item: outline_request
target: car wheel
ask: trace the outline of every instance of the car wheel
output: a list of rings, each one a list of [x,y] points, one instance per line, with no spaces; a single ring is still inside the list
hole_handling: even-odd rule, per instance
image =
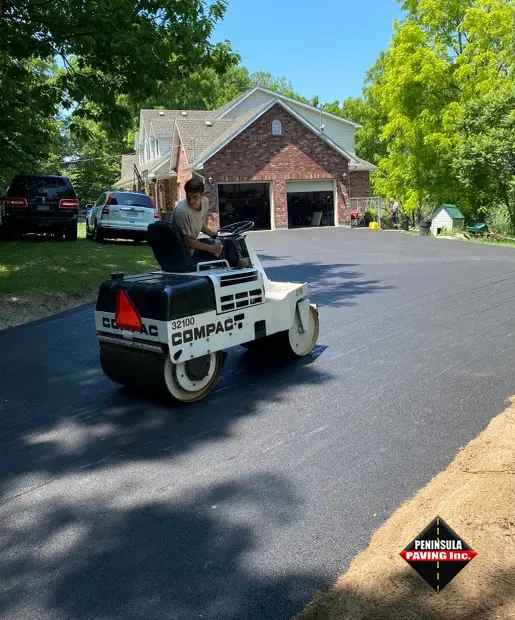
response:
[[[77,225],[75,224],[76,225],[71,225],[66,228],[65,231],[64,236],[65,240],[70,241],[76,241],[77,239],[77,235],[78,231],[77,229]]]
[[[104,236],[102,228],[96,223],[95,224],[93,234],[93,238],[95,241],[99,243],[103,243],[104,239]]]

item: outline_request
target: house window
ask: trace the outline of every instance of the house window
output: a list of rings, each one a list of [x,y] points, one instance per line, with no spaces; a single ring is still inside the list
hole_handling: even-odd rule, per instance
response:
[[[282,124],[280,120],[276,119],[272,121],[272,135],[275,136],[281,136],[282,134]]]

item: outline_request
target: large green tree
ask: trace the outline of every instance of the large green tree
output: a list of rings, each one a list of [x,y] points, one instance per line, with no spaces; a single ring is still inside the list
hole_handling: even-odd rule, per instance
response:
[[[369,99],[377,118],[383,118],[384,122],[377,147],[379,168],[375,178],[375,189],[388,197],[401,199],[408,210],[424,208],[430,210],[441,201],[457,202],[472,218],[478,213],[484,188],[480,175],[471,172],[474,167],[463,159],[457,166],[458,157],[472,156],[469,147],[473,144],[472,131],[477,136],[489,135],[489,147],[485,141],[484,147],[491,152],[494,147],[495,136],[487,132],[500,107],[493,104],[473,123],[472,118],[497,92],[509,93],[513,86],[513,35],[515,28],[513,3],[509,0],[408,0],[402,3],[407,17],[396,26],[392,42],[384,55],[382,69],[368,87]],[[505,203],[500,186],[496,191],[489,185],[490,204]],[[499,136],[499,149],[503,151],[506,135]],[[367,129],[373,128],[373,121],[364,121]]]
[[[24,170],[34,173],[41,161],[60,149],[60,130],[56,115],[58,111],[59,97],[54,86],[53,68],[51,64],[35,59],[17,61],[0,51],[0,122],[1,126],[0,137],[0,195],[10,179],[17,171]]]
[[[132,122],[130,101],[143,101],[158,91],[161,84],[180,84],[195,71],[211,69],[221,73],[238,60],[227,43],[212,45],[211,38],[215,24],[223,17],[226,0],[62,0],[55,2],[40,0],[1,0],[0,5],[0,119],[3,129],[0,168],[3,179],[13,171],[35,169],[51,153],[58,129],[55,119],[59,112],[68,110],[68,115],[98,122],[112,135],[121,136]],[[50,64],[58,65],[50,73],[46,67]]]
[[[511,229],[515,231],[515,92],[504,91],[500,90],[483,96],[467,105],[459,125],[460,136],[453,163],[453,167],[457,177],[461,183],[471,194],[477,215],[486,216],[492,208],[498,205],[502,206],[510,217]]]

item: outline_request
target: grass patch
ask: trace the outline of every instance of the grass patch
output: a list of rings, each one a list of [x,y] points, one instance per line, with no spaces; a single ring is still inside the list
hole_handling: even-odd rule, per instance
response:
[[[74,296],[79,296],[95,292],[102,281],[114,271],[121,271],[128,274],[140,273],[157,268],[150,246],[146,243],[140,244],[124,240],[108,242],[100,244],[85,239],[85,224],[79,224],[79,239],[75,242],[57,241],[34,237],[14,242],[0,242],[0,295],[47,294],[62,293]]]
[[[511,237],[504,237],[498,240],[486,237],[472,237],[468,240],[477,243],[487,245],[502,246],[515,247],[515,238]]]

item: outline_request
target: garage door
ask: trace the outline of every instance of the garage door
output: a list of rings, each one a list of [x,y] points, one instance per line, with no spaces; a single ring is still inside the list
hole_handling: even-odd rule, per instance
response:
[[[332,181],[296,181],[287,183],[288,221],[289,228],[293,228],[315,226],[330,226],[334,225],[334,186]]]
[[[255,230],[271,229],[269,184],[265,183],[249,183],[247,184],[219,184],[218,189],[220,224],[224,226],[238,221],[247,220],[252,220],[255,224]]]

